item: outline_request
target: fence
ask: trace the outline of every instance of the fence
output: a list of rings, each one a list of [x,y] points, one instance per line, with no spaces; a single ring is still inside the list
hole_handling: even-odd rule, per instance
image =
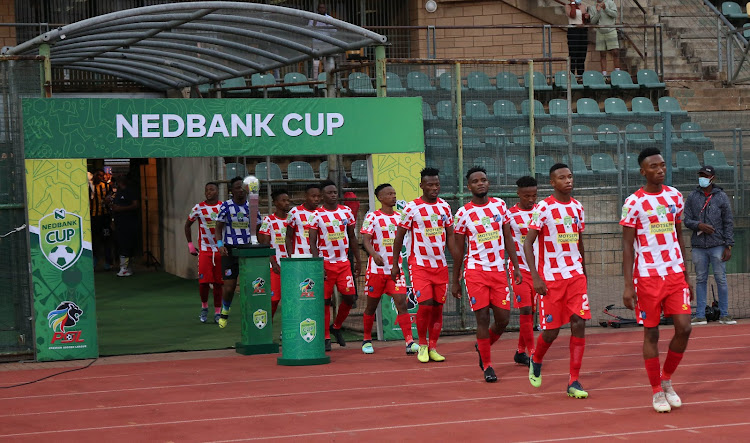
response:
[[[29,248],[26,227],[26,192],[24,168],[23,135],[21,117],[21,98],[26,97],[38,97],[40,93],[40,73],[41,59],[36,57],[0,57],[0,98],[2,102],[0,120],[0,268],[4,270],[0,275],[0,355],[7,354],[19,355],[33,352],[33,333],[30,320],[32,312],[29,266]]]

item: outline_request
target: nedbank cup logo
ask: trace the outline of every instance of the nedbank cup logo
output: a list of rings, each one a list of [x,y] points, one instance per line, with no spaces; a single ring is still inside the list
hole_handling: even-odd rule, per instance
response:
[[[263,329],[267,324],[268,318],[267,311],[261,309],[257,309],[253,314],[253,322],[258,329]]]
[[[316,321],[309,318],[307,318],[300,323],[300,334],[303,340],[307,342],[307,343],[311,343],[315,338],[316,334]]]
[[[80,216],[76,214],[68,212],[63,208],[61,209],[56,209],[51,213],[43,217],[39,221],[39,232],[40,246],[43,254],[51,264],[61,270],[66,270],[76,263],[82,252],[82,220]]]

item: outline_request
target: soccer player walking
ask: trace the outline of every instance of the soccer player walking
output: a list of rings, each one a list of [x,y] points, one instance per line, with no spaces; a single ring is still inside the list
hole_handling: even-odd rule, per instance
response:
[[[519,202],[509,209],[510,215],[510,226],[518,257],[518,264],[522,277],[521,283],[513,282],[514,304],[519,310],[519,316],[520,330],[517,350],[514,356],[514,361],[519,364],[530,366],[530,356],[534,351],[533,310],[536,294],[533,284],[533,279],[523,253],[523,244],[528,233],[533,211],[536,207],[537,193],[537,182],[533,177],[523,176],[516,181]],[[538,256],[538,243],[534,243],[535,256]]]
[[[259,231],[259,243],[264,244],[270,244],[275,250],[275,255],[270,257],[271,275],[270,273],[271,285],[272,317],[274,316],[281,298],[280,258],[288,257],[286,247],[286,240],[287,220],[290,203],[288,191],[282,189],[272,192],[271,197],[276,211],[264,218]]]
[[[511,301],[504,261],[506,252],[514,267],[514,279],[521,284],[521,274],[510,228],[510,219],[506,204],[502,199],[488,197],[489,183],[485,169],[473,166],[466,174],[468,190],[472,193],[471,201],[459,209],[455,216],[454,228],[455,238],[452,253],[454,264],[451,291],[453,296],[460,299],[461,295],[460,279],[462,260],[465,267],[464,276],[467,294],[477,322],[477,348],[480,368],[484,371],[485,382],[497,382],[497,377],[491,362],[491,345],[499,339],[509,322]],[[490,329],[490,309],[492,309],[495,321]],[[468,239],[469,250],[464,257],[465,246]]]
[[[436,351],[436,346],[442,327],[442,318],[443,306],[447,297],[447,287],[449,280],[449,273],[445,256],[446,244],[451,251],[453,247],[453,218],[449,204],[438,197],[440,189],[439,169],[429,168],[422,169],[420,185],[424,195],[409,203],[404,209],[397,229],[393,247],[393,257],[391,277],[395,283],[400,279],[401,271],[398,259],[407,232],[411,233],[410,252],[408,260],[410,277],[419,305],[416,322],[419,341],[418,360],[423,363],[430,361],[442,362],[446,359]],[[429,329],[429,344],[427,339]]]
[[[190,255],[198,256],[199,286],[199,293],[201,301],[201,310],[199,320],[204,324],[208,319],[208,297],[210,286],[213,285],[214,312],[214,321],[218,324],[222,302],[222,296],[223,284],[221,264],[221,256],[216,245],[216,221],[220,211],[221,203],[218,199],[219,191],[217,182],[210,182],[205,185],[205,201],[197,204],[193,207],[185,223],[184,230]],[[192,233],[191,226],[198,219],[200,239],[199,249],[196,249],[192,241]]]
[[[376,197],[381,204],[381,209],[367,214],[360,232],[363,236],[363,245],[369,256],[366,277],[367,304],[363,316],[364,330],[363,353],[368,354],[374,353],[372,342],[372,329],[375,318],[375,313],[383,293],[392,297],[398,314],[396,320],[400,327],[406,342],[406,355],[415,354],[419,348],[413,339],[411,322],[407,307],[406,298],[407,291],[403,274],[395,283],[390,277],[394,257],[400,258],[400,254],[393,254],[394,239],[401,214],[393,209],[397,201],[396,191],[390,184],[386,183],[377,186],[374,191]]]
[[[305,196],[303,204],[293,207],[289,212],[287,218],[286,245],[286,251],[290,256],[296,254],[305,255],[310,254],[310,248],[309,231],[308,226],[313,214],[319,206],[321,197],[321,189],[319,184],[307,184],[305,191]]]
[[[325,322],[326,326],[330,325],[332,298],[334,287],[338,288],[342,296],[342,301],[339,306],[335,320],[325,331],[325,347],[328,352],[331,348],[330,334],[332,333],[341,347],[346,346],[341,327],[355,301],[354,297],[356,293],[348,253],[351,246],[355,263],[354,269],[355,277],[359,277],[361,266],[358,245],[355,235],[356,218],[349,207],[338,204],[338,188],[332,181],[328,180],[321,183],[323,205],[315,211],[308,225],[309,229],[310,250],[313,256],[322,256],[324,260],[325,281],[324,286],[325,310]]]
[[[683,261],[684,249],[681,233],[681,219],[684,206],[682,194],[674,188],[663,184],[666,172],[666,163],[657,148],[646,148],[638,156],[641,174],[646,178],[646,185],[627,198],[624,204],[620,223],[623,227],[623,270],[625,285],[623,300],[626,307],[637,310],[644,327],[643,355],[647,373],[653,392],[652,405],[657,412],[668,412],[681,406],[681,400],[672,387],[671,378],[682,358],[691,332],[691,302],[694,298],[694,289],[688,284],[687,272]],[[672,317],[675,331],[670,343],[664,365],[660,370],[658,346],[660,317],[662,313],[667,317]]]
[[[585,320],[591,319],[587,290],[587,284],[582,233],[585,227],[584,207],[571,196],[573,188],[573,174],[567,165],[559,163],[550,167],[550,180],[554,193],[539,203],[532,213],[532,219],[524,244],[525,259],[528,264],[537,263],[533,244],[539,237],[539,266],[542,277],[534,266],[529,266],[536,292],[541,295],[540,310],[542,332],[538,338],[529,369],[529,379],[532,386],[540,388],[542,381],[541,372],[543,357],[558,335],[561,326],[569,322],[571,326],[570,351],[570,373],[567,391],[568,396],[576,398],[587,398],[588,394],[578,380],[585,347]]]

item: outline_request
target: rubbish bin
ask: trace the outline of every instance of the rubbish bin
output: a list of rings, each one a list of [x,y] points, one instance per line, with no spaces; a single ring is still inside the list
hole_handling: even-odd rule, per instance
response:
[[[324,324],[324,283],[323,258],[281,258],[282,299],[281,303],[282,315],[282,356],[277,359],[277,364],[288,366],[318,365],[330,363],[330,357],[325,355],[325,328],[329,326]]]
[[[238,354],[248,355],[278,353],[279,345],[273,342],[273,334],[271,308],[270,272],[269,257],[275,254],[275,249],[265,245],[256,245],[246,248],[232,248],[232,255],[239,257],[241,322],[241,341],[236,343],[235,347]]]

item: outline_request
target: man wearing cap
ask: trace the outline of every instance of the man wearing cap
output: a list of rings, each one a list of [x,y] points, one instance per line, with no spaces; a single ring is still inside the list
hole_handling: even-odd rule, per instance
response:
[[[728,287],[726,277],[725,262],[729,260],[734,243],[733,234],[733,217],[729,198],[722,188],[715,185],[715,170],[713,166],[705,165],[698,172],[699,187],[689,194],[685,202],[684,225],[693,231],[691,239],[692,257],[696,274],[696,289],[697,307],[696,316],[692,321],[693,325],[707,325],[705,313],[706,304],[708,271],[710,263],[713,270],[718,292],[720,315],[720,323],[732,325],[737,323],[728,313]]]

